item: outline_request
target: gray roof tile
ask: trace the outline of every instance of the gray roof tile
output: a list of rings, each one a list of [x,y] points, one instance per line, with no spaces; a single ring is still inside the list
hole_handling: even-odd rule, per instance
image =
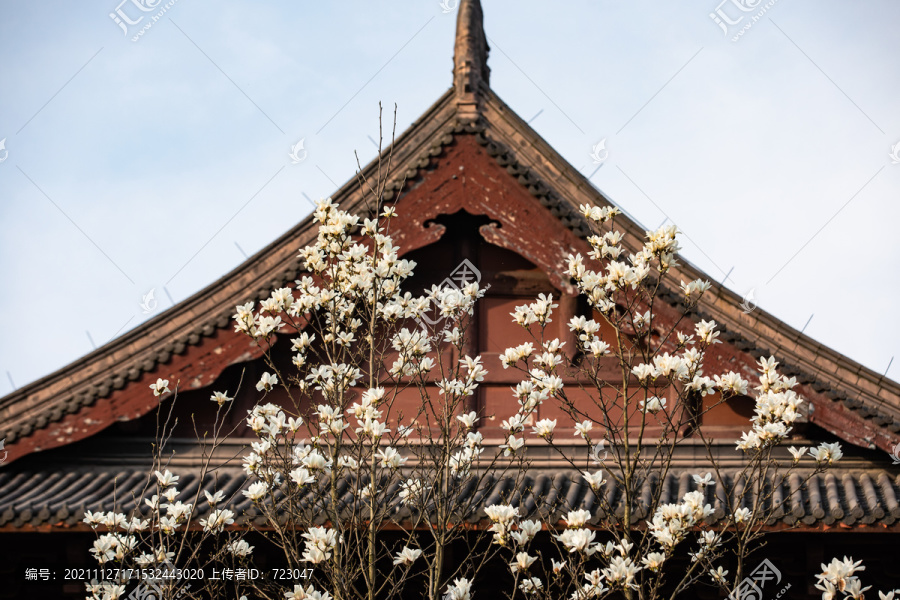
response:
[[[106,469],[30,470],[0,472],[0,527],[13,528],[44,525],[67,527],[80,525],[85,510],[129,512],[155,489],[147,486],[148,472],[139,466]],[[900,518],[900,478],[883,469],[858,470],[834,469],[824,474],[813,475],[803,484],[808,474],[794,473],[780,486],[776,485],[768,506],[774,510],[770,525],[828,526],[838,522],[846,526],[880,524],[893,526]],[[478,489],[472,479],[462,483],[457,492],[459,501],[471,504],[474,510],[469,520],[474,522],[484,518],[483,507],[505,501],[522,507],[524,514],[556,518],[573,508],[583,508],[595,513],[592,524],[600,524],[605,516],[596,496],[576,471],[537,469],[517,478],[510,476],[490,478]],[[648,504],[655,490],[661,490],[662,502],[675,502],[695,487],[688,471],[672,472],[662,480],[654,474],[643,483],[632,519],[636,523],[648,518]],[[232,510],[260,524],[265,522],[255,508],[240,492],[250,481],[240,469],[217,471],[215,477],[208,475],[201,489],[223,491]],[[725,518],[726,484],[736,496],[745,493],[734,472],[722,472],[716,484],[706,491],[707,500],[715,511],[709,521],[713,524]],[[200,487],[199,471],[194,469],[177,470],[182,498],[194,498]],[[603,492],[606,500],[618,516],[623,515],[622,495],[614,483],[610,481]],[[304,506],[326,505],[327,495],[310,491],[301,499]],[[354,502],[349,479],[345,480],[340,491],[341,503],[346,507]],[[208,513],[209,508],[201,492],[195,517]],[[396,501],[398,481],[389,482],[388,495]],[[398,516],[402,517],[408,509],[396,506]]]

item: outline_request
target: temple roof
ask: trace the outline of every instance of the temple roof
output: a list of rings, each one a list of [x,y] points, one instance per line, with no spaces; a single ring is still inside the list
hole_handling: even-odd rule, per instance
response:
[[[0,474],[0,529],[55,528],[89,530],[82,521],[85,510],[129,513],[148,497],[147,466],[109,466],[70,468],[59,467]],[[774,530],[786,528],[825,529],[836,524],[847,526],[869,525],[880,530],[900,531],[900,477],[883,469],[835,467],[820,475],[800,468],[788,476],[767,474],[767,486],[775,491],[764,505],[769,518],[765,529]],[[580,472],[569,469],[531,468],[526,475],[491,475],[480,489],[464,483],[458,491],[457,502],[468,507],[471,523],[483,520],[483,508],[504,501],[523,508],[523,518],[538,515],[551,522],[561,519],[568,510],[585,509],[592,512],[591,525],[599,525],[606,517],[596,494],[583,480]],[[234,510],[239,525],[267,526],[268,520],[241,491],[252,481],[241,468],[221,468],[201,481],[201,468],[177,469],[182,500],[196,504],[194,523],[211,511],[202,492],[224,492],[226,500],[218,506]],[[647,510],[653,496],[660,493],[660,503],[678,503],[686,493],[696,488],[691,476],[695,468],[672,469],[665,478],[652,477],[645,482],[631,522],[636,524],[650,517]],[[726,490],[735,484],[737,470],[723,470],[705,495],[715,512],[706,521],[712,526],[727,517]],[[623,512],[622,493],[614,479],[608,480],[603,491],[607,503],[621,519]],[[399,480],[386,487],[386,494],[393,498],[394,518],[402,522],[410,510],[400,505],[397,493]],[[354,500],[354,481],[346,480],[343,501],[349,506]],[[315,494],[312,486],[305,497],[310,501],[327,501],[328,494]],[[318,524],[324,524],[329,512],[321,509]],[[751,493],[747,490],[745,502],[752,503]]]
[[[183,390],[210,387],[226,367],[259,358],[260,350],[234,331],[229,320],[235,305],[267,297],[271,289],[293,281],[301,270],[297,249],[314,241],[317,229],[310,216],[230,272],[187,299],[60,370],[0,398],[0,439],[6,439],[7,464],[27,455],[90,437],[115,422],[140,418],[159,404],[146,387],[158,377],[181,381]],[[402,198],[429,176],[438,162],[461,148],[505,172],[531,198],[576,241],[585,239],[590,229],[577,208],[582,204],[605,206],[614,204],[559,154],[489,88],[488,50],[479,0],[460,1],[454,58],[453,85],[384,152],[391,152],[394,167],[385,194]],[[717,283],[704,296],[693,318],[714,318],[723,331],[721,338],[751,363],[756,357],[774,355],[786,374],[796,376],[812,407],[807,419],[853,445],[890,451],[900,440],[900,385],[810,338],[760,308],[745,313],[738,295]],[[566,250],[561,240],[537,240],[497,229],[489,240],[503,245],[536,263],[548,265],[547,273],[561,291],[571,293],[571,284],[558,275]],[[331,196],[345,210],[362,214],[368,209],[355,177]],[[495,219],[516,208],[485,195],[466,201]],[[640,247],[645,233],[637,223],[625,218],[616,221],[626,234],[623,244],[632,251]],[[710,278],[683,258],[671,275],[673,281]],[[374,181],[380,166],[378,157],[361,170],[361,176]],[[413,233],[400,230],[394,235],[403,252],[412,248],[405,242]],[[673,288],[663,296],[671,305],[679,304],[679,294]],[[440,229],[431,229],[431,239],[440,238]]]

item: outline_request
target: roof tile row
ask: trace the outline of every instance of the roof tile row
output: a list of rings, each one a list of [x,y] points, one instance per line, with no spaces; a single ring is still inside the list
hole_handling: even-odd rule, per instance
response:
[[[66,528],[80,524],[85,510],[130,512],[136,505],[147,511],[141,500],[155,492],[155,486],[148,485],[148,472],[140,467],[104,470],[0,472],[0,527],[14,528],[48,525]],[[772,491],[765,503],[769,526],[797,525],[816,526],[840,523],[846,526],[879,524],[892,525],[900,521],[900,478],[882,469],[853,471],[834,469],[827,473],[810,476],[795,472],[783,481],[771,479],[768,486]],[[468,520],[475,522],[484,518],[484,507],[503,501],[523,507],[523,513],[555,521],[569,510],[583,508],[595,515],[591,523],[597,525],[605,520],[607,506],[620,518],[624,512],[621,489],[611,479],[603,491],[605,502],[601,501],[576,471],[564,470],[531,470],[523,477],[488,477],[479,487],[471,480],[462,483],[456,491],[457,501],[470,507]],[[237,469],[206,477],[201,487],[198,470],[179,471],[180,499],[197,503],[196,517],[206,515],[210,509],[201,491],[224,491],[228,508],[243,516],[238,522],[253,520],[258,526],[266,523],[252,502],[239,492],[250,483],[249,477]],[[696,489],[690,472],[681,470],[662,479],[652,476],[643,483],[632,517],[633,524],[648,518],[648,508],[655,493],[660,493],[661,502],[677,502],[689,491]],[[706,489],[706,498],[715,511],[709,520],[710,525],[722,521],[726,513],[728,488],[747,505],[752,502],[751,493],[745,491],[735,472],[721,473],[720,481]],[[394,504],[395,518],[402,519],[409,511],[397,502],[398,481],[388,483],[386,494]],[[310,490],[302,499],[301,506],[326,506],[328,495]],[[346,511],[354,502],[352,481],[346,479],[342,484],[342,507]],[[325,522],[325,511],[319,509],[319,520]]]

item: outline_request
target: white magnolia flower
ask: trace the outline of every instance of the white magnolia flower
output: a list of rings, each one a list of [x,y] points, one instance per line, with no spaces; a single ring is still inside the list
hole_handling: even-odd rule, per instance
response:
[[[167,551],[165,547],[159,547],[154,550],[153,562],[157,563],[161,563],[170,562],[174,559],[175,555],[175,551]]]
[[[331,461],[326,459],[318,450],[312,449],[301,460],[303,466],[312,471],[316,471],[321,470],[325,472],[330,472],[331,466],[332,466]]]
[[[524,438],[516,438],[515,436],[511,436],[506,440],[507,444],[500,445],[500,449],[504,449],[504,455],[508,456],[514,454],[518,450],[523,447],[525,442]]]
[[[527,520],[519,523],[518,527],[520,532],[524,533],[528,538],[533,538],[542,528],[541,522],[535,521]]]
[[[542,419],[536,423],[532,430],[538,436],[549,440],[552,439],[553,432],[558,420]]]
[[[347,468],[354,471],[359,468],[359,463],[354,457],[350,456],[340,456],[338,459],[338,467]]]
[[[291,340],[292,344],[292,351],[297,352],[301,352],[308,348],[313,341],[315,341],[316,336],[314,334],[310,335],[308,332],[303,332],[299,338],[294,338]]]
[[[700,538],[701,543],[708,547],[712,547],[713,548],[719,546],[721,543],[721,539],[715,531],[707,530],[701,533]]]
[[[684,281],[681,281],[681,289],[687,299],[690,300],[695,301],[710,288],[710,284],[708,281],[697,279],[686,284]]]
[[[735,372],[730,372],[720,376],[716,375],[714,378],[715,383],[718,388],[724,392],[729,392],[735,395],[746,395],[748,392],[748,382]]]
[[[458,415],[456,418],[467,428],[471,429],[474,425],[475,422],[479,420],[476,412],[472,411],[462,415]]]
[[[184,503],[180,501],[167,504],[165,507],[168,515],[178,521],[189,516],[193,509],[193,505],[190,503]],[[121,515],[124,528],[125,522],[124,515]]]
[[[702,476],[696,474],[692,475],[693,481],[699,488],[703,488],[709,485],[716,482],[712,479],[712,473],[707,473],[706,475]]]
[[[245,557],[250,555],[254,547],[249,545],[245,540],[241,539],[231,542],[227,547],[228,551],[238,557]]]
[[[255,502],[265,497],[268,490],[268,485],[263,481],[252,483],[247,489],[242,492],[244,496]]]
[[[228,396],[222,392],[216,391],[210,398],[211,401],[217,402],[219,406],[223,406],[227,402],[233,401],[233,398]]]
[[[419,479],[408,478],[400,484],[399,498],[402,504],[410,504],[420,497],[425,490],[430,489]]]
[[[607,343],[597,339],[593,339],[585,343],[585,348],[595,357],[601,357],[609,354],[610,345]]]
[[[807,453],[809,447],[805,447],[797,448],[792,446],[788,449],[793,458],[793,462],[799,462],[803,456]]]
[[[633,367],[632,368],[632,372],[642,383],[646,383],[649,379],[655,379],[658,375],[655,369],[652,365],[642,363]]]
[[[102,536],[101,536],[94,541],[92,549],[90,551],[98,562],[102,564],[114,559],[116,555],[116,548],[118,545],[117,539],[112,534],[107,534]]]
[[[83,522],[89,525],[92,529],[96,529],[103,521],[105,517],[104,513],[100,512],[92,512],[88,510],[84,512],[85,517],[83,520]]]
[[[642,314],[638,313],[634,315],[633,324],[635,330],[639,331],[644,329],[650,324],[653,315],[651,315],[650,311],[645,312],[647,313]]]
[[[593,544],[594,540],[596,536],[595,532],[585,529],[567,529],[562,534],[555,536],[566,548],[571,553],[581,552],[589,556],[595,553],[597,549]]]
[[[572,598],[597,598],[602,597],[608,590],[604,583],[605,575],[600,569],[596,569],[584,575],[587,582],[580,589],[573,594]]]
[[[215,533],[223,531],[225,526],[230,525],[234,523],[234,513],[227,509],[216,509],[211,511],[208,517],[200,520],[201,526],[207,531]]]
[[[171,391],[168,387],[169,381],[166,379],[158,378],[157,381],[149,386],[155,396],[158,397],[165,393],[169,393]]]
[[[385,423],[377,421],[367,421],[363,424],[362,433],[367,433],[374,441],[380,438],[385,434],[390,432],[390,429],[386,427]],[[359,428],[356,432],[360,432]]]
[[[588,483],[592,489],[596,491],[602,485],[604,480],[602,471],[597,471],[593,473],[583,472],[583,477]]]
[[[465,364],[463,366],[468,372],[467,378],[469,383],[482,382],[487,374],[487,372],[481,363],[483,357],[479,356],[473,358],[467,355],[463,359]]]
[[[307,468],[301,467],[297,467],[290,472],[289,475],[292,481],[296,483],[299,488],[307,484],[316,482],[316,478],[311,475]]]
[[[592,517],[589,511],[583,509],[579,509],[574,511],[570,511],[565,518],[568,528],[578,528],[583,527],[586,522]]]
[[[579,205],[579,209],[585,218],[592,220],[600,224],[604,223],[621,213],[618,208],[610,206],[608,207],[601,207],[585,204]]]
[[[519,587],[520,590],[527,595],[532,595],[539,594],[543,586],[543,585],[540,579],[536,577],[533,577],[524,579],[520,582]]]
[[[449,585],[445,594],[442,600],[471,600],[471,594],[470,590],[471,586],[471,582],[465,578],[455,579],[454,583]]]
[[[141,532],[146,531],[149,526],[149,520],[145,519],[141,519],[134,515],[125,528],[127,532],[132,533],[137,532]]]
[[[336,546],[338,542],[336,531],[332,529],[327,529],[323,527],[311,527],[301,536],[306,539],[305,546],[305,550],[302,556],[304,561],[316,564],[325,561],[331,557],[331,552]]]
[[[858,578],[853,578],[848,580],[845,590],[844,590],[848,597],[854,600],[863,600],[865,591],[869,590],[873,586],[867,586],[863,588],[861,582]]]
[[[728,571],[720,566],[714,570],[710,569],[709,573],[713,580],[715,582],[722,585],[727,585],[727,579]]]
[[[551,563],[552,571],[554,575],[558,575],[562,572],[566,565],[566,561],[558,561],[554,559],[551,559]]]
[[[828,564],[821,564],[822,573],[816,575],[818,582],[815,587],[824,592],[823,598],[835,598],[837,589],[843,591],[846,598],[861,598],[864,591],[861,587],[861,583],[855,575],[856,572],[865,570],[861,563],[845,556],[843,560],[835,558]]]
[[[576,423],[574,426],[575,430],[574,437],[583,437],[586,441],[589,437],[589,433],[593,428],[593,424],[590,420],[585,420],[580,423]]]
[[[110,530],[117,528],[125,528],[127,521],[126,515],[122,513],[117,513],[113,511],[108,511],[103,518],[103,524]]]
[[[314,586],[311,584],[305,588],[299,584],[295,584],[293,591],[289,591],[285,592],[285,600],[332,600],[332,596],[327,592],[320,592],[314,589]]]
[[[717,325],[714,320],[708,321],[702,320],[695,326],[695,332],[698,338],[704,343],[710,345],[718,343],[721,343],[720,340],[716,339],[719,335],[719,331],[714,331]]]
[[[507,348],[500,358],[504,368],[508,368],[521,360],[527,359],[533,353],[533,345],[530,343],[525,343],[513,348]]]
[[[529,568],[538,558],[531,556],[526,552],[520,552],[516,554],[515,561],[509,564],[510,569],[513,574],[517,573],[519,571],[527,571]]]
[[[811,456],[819,463],[826,463],[830,465],[841,459],[843,455],[839,443],[822,443],[820,446],[810,451]]]
[[[646,404],[643,400],[639,402],[641,409],[652,414],[655,414],[664,409],[667,402],[666,398],[661,398],[654,396],[647,398]]]
[[[751,513],[750,509],[742,507],[735,510],[733,515],[734,517],[735,523],[743,523],[747,521],[750,517]]]
[[[507,431],[511,434],[518,433],[524,431],[524,426],[525,418],[522,414],[517,414],[501,422],[501,429]]]
[[[266,372],[261,376],[260,380],[256,385],[256,389],[259,391],[268,391],[272,389],[278,383],[278,379],[276,375]]]
[[[163,473],[157,470],[154,474],[156,477],[159,485],[164,488],[170,486],[174,485],[179,480],[179,476],[174,476],[171,472],[167,470]]]
[[[452,328],[444,331],[444,342],[452,344],[457,345],[461,342],[462,338],[462,333],[457,326]]]
[[[422,555],[422,550],[418,549],[411,549],[405,546],[404,546],[401,552],[398,552],[395,556],[393,562],[394,565],[400,565],[409,566]]]
[[[409,459],[401,457],[397,450],[391,447],[386,447],[378,452],[376,455],[380,460],[380,466],[387,468],[396,469]]]
[[[561,377],[554,375],[545,376],[539,383],[543,391],[546,392],[547,396],[556,396],[564,387],[563,381]]]
[[[653,552],[647,554],[642,560],[644,567],[654,572],[661,568],[666,559],[666,555],[659,552]]]
[[[508,505],[500,504],[502,505],[491,505],[485,508],[485,512],[490,520],[497,523],[508,523],[518,518],[519,514],[519,508]]]
[[[637,586],[634,581],[635,576],[642,568],[635,565],[630,558],[619,556],[615,556],[610,561],[609,566],[601,571],[612,588],[632,588],[636,590]]]

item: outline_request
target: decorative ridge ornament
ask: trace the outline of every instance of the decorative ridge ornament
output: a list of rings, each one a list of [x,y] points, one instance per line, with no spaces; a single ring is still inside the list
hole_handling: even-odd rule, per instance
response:
[[[454,53],[453,84],[456,94],[459,117],[463,119],[476,119],[480,112],[481,91],[489,87],[490,70],[487,64],[489,48],[483,26],[483,14],[480,0],[461,0],[459,4]]]

